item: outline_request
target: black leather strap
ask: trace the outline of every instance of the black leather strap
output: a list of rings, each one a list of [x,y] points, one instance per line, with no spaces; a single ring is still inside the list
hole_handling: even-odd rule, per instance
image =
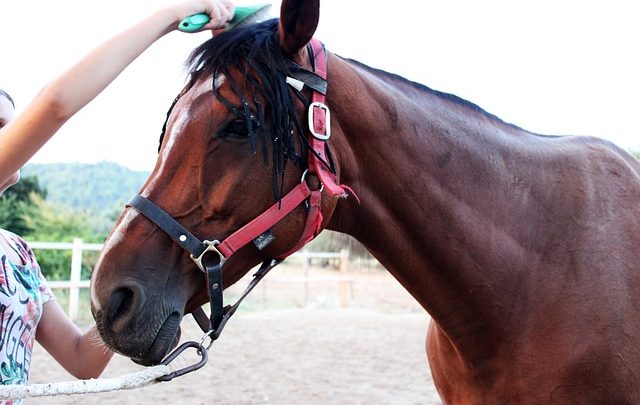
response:
[[[223,316],[219,324],[213,328],[214,333],[210,336],[212,340],[216,340],[222,332],[227,322],[236,311],[242,302],[255,287],[269,271],[280,263],[282,261],[274,260],[265,260],[253,276],[253,278],[243,293],[233,305],[227,305],[223,311]]]
[[[212,329],[211,327],[210,320],[202,308],[203,307],[198,307],[192,311],[191,314],[196,322],[203,332],[207,333]]]
[[[307,86],[312,89],[324,95],[326,95],[328,85],[326,80],[314,73],[301,67],[293,62],[289,62],[289,75],[294,78],[302,82]]]
[[[136,195],[126,204],[136,209],[170,236],[173,241],[189,252],[195,257],[199,257],[204,252],[207,247],[197,238],[168,214],[154,203],[139,195]]]
[[[211,312],[210,316],[211,328],[213,330],[217,330],[223,319],[224,315],[223,300],[222,270],[222,265],[218,264],[214,264],[210,265],[205,265],[206,274],[210,303],[210,308]]]
[[[260,267],[253,276],[252,280],[238,299],[233,305],[228,305],[222,309],[222,316],[215,327],[211,327],[211,319],[207,318],[206,314],[201,307],[196,308],[192,313],[192,315],[202,330],[202,331],[206,333],[214,331],[210,336],[212,340],[216,340],[220,335],[230,317],[234,314],[242,302],[272,268],[278,265],[282,261],[272,260],[266,260]],[[218,308],[222,308],[221,304]]]

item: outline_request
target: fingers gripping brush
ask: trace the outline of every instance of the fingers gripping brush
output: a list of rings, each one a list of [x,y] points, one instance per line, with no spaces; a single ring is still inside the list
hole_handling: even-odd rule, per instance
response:
[[[271,5],[269,4],[263,4],[261,5],[241,7],[236,7],[234,13],[233,17],[225,29],[228,30],[238,26],[242,26],[261,21],[268,15]],[[200,13],[188,17],[182,20],[179,24],[179,30],[186,32],[194,32],[199,30],[210,21],[210,17],[204,13]]]

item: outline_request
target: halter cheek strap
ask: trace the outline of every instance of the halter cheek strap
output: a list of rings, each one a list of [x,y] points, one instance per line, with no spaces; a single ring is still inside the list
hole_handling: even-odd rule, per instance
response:
[[[327,71],[328,57],[324,45],[318,40],[313,38],[307,47],[315,72],[310,72],[296,64],[290,63],[291,77],[287,78],[287,82],[299,92],[306,86],[312,90],[312,98],[308,110],[308,127],[311,135],[308,140],[311,151],[308,164],[310,174],[316,175],[324,188],[333,196],[344,198],[351,194],[359,201],[357,196],[350,187],[340,184],[332,164],[327,141],[331,138],[330,108],[325,104],[327,87]]]

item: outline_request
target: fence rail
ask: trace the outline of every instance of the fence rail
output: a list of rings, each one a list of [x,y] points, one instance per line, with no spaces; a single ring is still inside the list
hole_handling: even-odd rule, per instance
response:
[[[303,251],[295,253],[289,257],[302,259],[302,266],[304,277],[277,278],[270,281],[281,283],[302,283],[304,287],[304,294],[305,306],[307,301],[309,283],[318,282],[339,282],[340,306],[344,307],[348,306],[352,280],[346,276],[348,271],[349,255],[346,249],[339,252],[317,252]],[[50,288],[55,289],[69,289],[69,296],[68,315],[72,320],[76,320],[78,316],[80,289],[90,287],[90,280],[82,280],[81,275],[83,251],[100,251],[104,244],[90,243],[85,243],[80,239],[76,238],[71,242],[50,242],[32,241],[28,243],[33,250],[72,250],[72,255],[69,280],[48,281]],[[339,259],[340,276],[317,278],[309,278],[310,259]]]

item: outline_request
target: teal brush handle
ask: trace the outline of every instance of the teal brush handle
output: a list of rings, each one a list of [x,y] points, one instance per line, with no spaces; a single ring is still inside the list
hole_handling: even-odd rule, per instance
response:
[[[268,10],[269,4],[263,4],[255,6],[235,7],[234,15],[227,28],[232,28],[245,20],[250,21],[250,17],[258,14],[262,11]],[[179,24],[178,29],[184,32],[194,32],[199,30],[203,27],[210,21],[210,17],[204,13],[201,13],[192,15],[182,20]]]
[[[199,30],[209,22],[211,17],[204,13],[200,13],[187,17],[181,21],[178,28],[184,32],[194,32]]]

